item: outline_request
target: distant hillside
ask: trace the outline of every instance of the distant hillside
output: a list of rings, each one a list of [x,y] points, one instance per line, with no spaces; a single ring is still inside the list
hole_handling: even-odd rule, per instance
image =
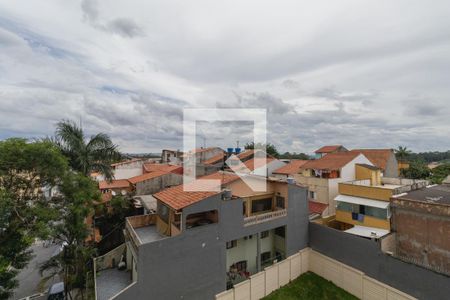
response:
[[[439,152],[437,151],[431,152],[411,153],[408,158],[409,161],[419,160],[427,163],[436,162],[442,162],[442,163],[446,162],[450,162],[450,150],[445,152]]]

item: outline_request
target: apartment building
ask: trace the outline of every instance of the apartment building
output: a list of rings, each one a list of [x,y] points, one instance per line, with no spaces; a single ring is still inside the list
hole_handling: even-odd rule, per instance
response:
[[[417,180],[381,177],[382,169],[372,165],[362,164],[355,164],[355,180],[346,182],[339,182],[339,195],[335,197],[336,205],[335,221],[337,221],[334,226],[348,233],[370,238],[380,238],[390,233],[391,227],[391,217],[390,200],[391,198],[416,189],[425,187],[428,183],[426,180]]]
[[[215,295],[256,273],[271,264],[295,253],[307,245],[308,225],[307,189],[297,184],[289,184],[283,180],[266,178],[253,175],[245,175],[246,180],[251,180],[254,184],[265,183],[267,187],[266,192],[255,192],[236,174],[225,172],[218,172],[201,178],[218,181],[217,192],[205,191],[190,192],[184,190],[194,188],[200,190],[206,186],[197,181],[164,190],[153,195],[157,205],[157,213],[127,218],[125,231],[127,271],[119,271],[115,269],[106,269],[99,272],[96,281],[98,299],[106,299],[110,297],[117,299],[145,299],[149,297],[156,299],[213,299]]]

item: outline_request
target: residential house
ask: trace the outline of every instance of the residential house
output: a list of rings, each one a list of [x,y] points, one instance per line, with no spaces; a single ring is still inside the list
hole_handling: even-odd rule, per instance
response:
[[[273,171],[277,170],[281,167],[286,165],[285,163],[279,160],[272,157],[255,157],[248,160],[243,163],[238,168],[234,170],[239,173],[246,173],[265,177],[272,176]]]
[[[345,152],[348,151],[344,146],[340,145],[328,145],[320,148],[315,151],[315,158],[318,159],[322,158],[323,157],[328,154],[333,153]]]
[[[141,175],[143,171],[142,170],[144,164],[144,160],[140,159],[130,159],[132,160],[128,160],[117,163],[112,164],[111,166],[113,170],[113,173],[114,179],[127,179],[132,177],[135,176]]]
[[[183,176],[180,174],[159,170],[133,177],[128,179],[132,186],[133,187],[134,195],[141,195],[152,194],[160,191],[168,187],[176,186],[181,184],[183,180]]]
[[[301,167],[309,161],[307,160],[302,160],[294,159],[292,160],[291,160],[285,165],[273,171],[272,174],[274,177],[282,179],[286,179],[290,177],[293,175],[301,173]]]
[[[424,180],[416,180],[382,177],[382,169],[373,165],[361,164],[355,164],[355,180],[346,182],[339,182],[339,195],[335,197],[336,205],[336,211],[335,218],[327,220],[336,223],[332,226],[345,232],[369,238],[378,239],[389,234],[391,229],[391,221],[390,198],[415,189],[425,187],[428,182]]]
[[[109,297],[116,299],[144,299],[150,296],[156,299],[214,299],[215,295],[256,273],[271,264],[295,253],[307,245],[308,227],[307,192],[304,187],[277,179],[272,180],[259,176],[245,175],[248,180],[267,183],[267,192],[253,192],[236,174],[225,172],[218,172],[201,178],[218,181],[217,191],[184,191],[191,188],[202,190],[205,184],[195,181],[188,184],[167,189],[153,195],[157,203],[157,213],[127,218],[126,225],[126,258],[128,271],[119,271],[115,269],[104,270],[97,273],[96,282],[98,299]],[[103,276],[104,272],[109,272],[109,277]]]
[[[162,150],[161,159],[161,163],[165,164],[180,165],[181,165],[182,161],[183,152],[178,150],[172,150],[164,149]]]
[[[392,230],[394,234],[394,241],[395,245],[393,251],[394,256],[402,259],[450,276],[450,184],[443,184],[430,186],[403,194],[391,198],[392,222]]]
[[[335,198],[338,194],[338,186],[339,182],[351,181],[355,179],[355,164],[364,164],[373,165],[362,153],[345,151],[347,152],[337,152],[328,154],[319,159],[309,161],[301,166],[301,173],[292,175],[295,181],[308,187],[310,201],[312,201],[324,204],[328,206],[327,211],[324,211],[324,215],[334,215],[335,211]]]
[[[399,164],[396,158],[395,153],[393,149],[354,149],[350,151],[352,151],[364,154],[372,163],[374,166],[378,167],[381,171],[381,176],[389,177],[390,178],[394,178],[398,177],[399,173]]]

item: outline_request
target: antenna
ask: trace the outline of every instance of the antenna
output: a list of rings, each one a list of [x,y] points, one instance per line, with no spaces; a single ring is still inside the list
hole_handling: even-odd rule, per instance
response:
[[[236,143],[237,147],[236,145],[236,148],[239,148],[239,140],[237,140]]]

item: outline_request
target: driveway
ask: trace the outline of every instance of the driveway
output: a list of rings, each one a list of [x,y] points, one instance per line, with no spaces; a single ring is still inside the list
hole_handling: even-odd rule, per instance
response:
[[[27,267],[21,270],[17,277],[19,284],[18,288],[14,292],[13,299],[18,299],[38,293],[47,291],[49,286],[61,280],[57,277],[52,280],[48,281],[41,290],[37,289],[42,278],[39,273],[39,267],[42,263],[46,261],[51,257],[53,253],[57,252],[58,246],[53,244],[45,248],[42,241],[37,241],[31,248],[34,256],[27,266]]]

